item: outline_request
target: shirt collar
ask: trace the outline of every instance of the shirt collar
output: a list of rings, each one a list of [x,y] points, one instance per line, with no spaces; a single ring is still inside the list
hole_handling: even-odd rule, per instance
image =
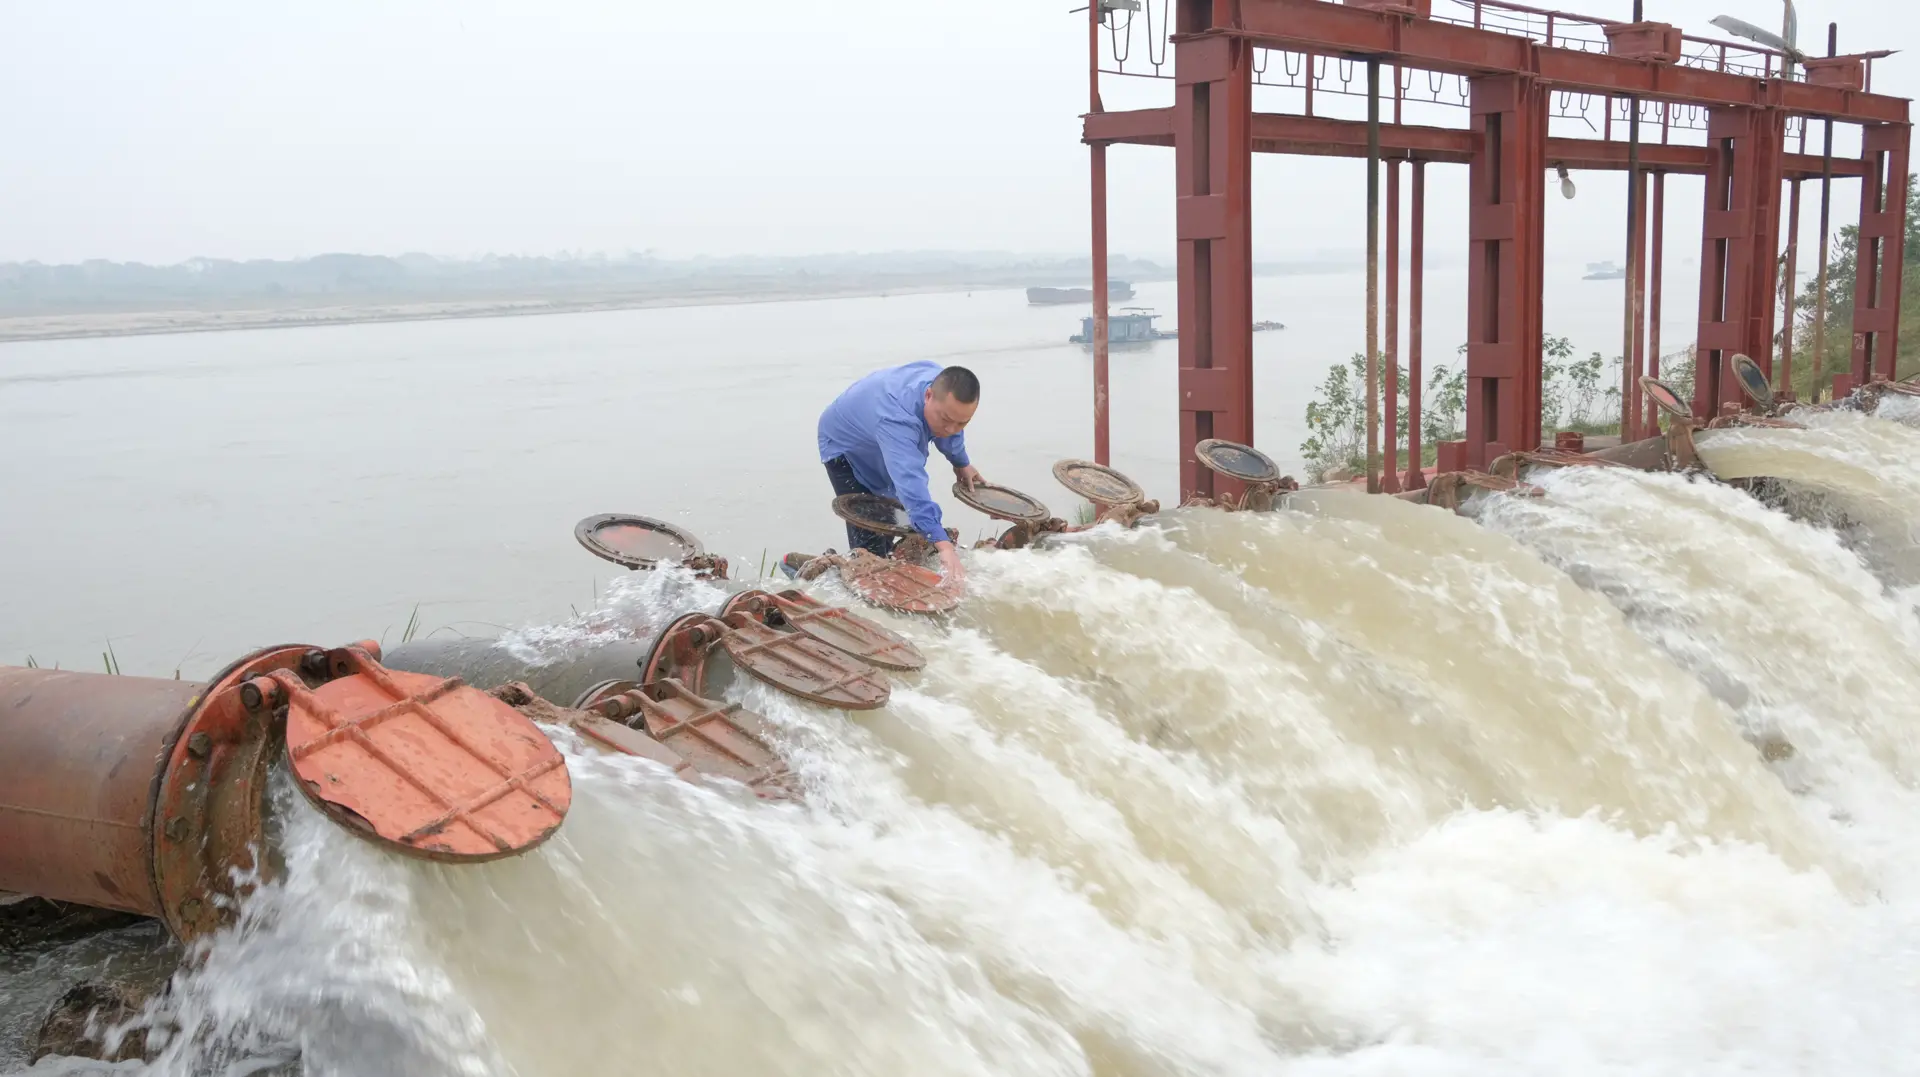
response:
[[[920,428],[923,441],[931,441],[935,438],[925,414],[925,393],[934,380],[930,378],[924,383],[917,382],[911,386],[910,406]]]

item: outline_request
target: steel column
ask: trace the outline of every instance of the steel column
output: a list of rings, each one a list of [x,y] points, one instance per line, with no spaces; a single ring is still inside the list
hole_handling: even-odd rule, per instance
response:
[[[1629,131],[1625,257],[1626,265],[1623,280],[1623,331],[1620,435],[1624,441],[1637,440],[1636,404],[1639,394],[1635,390],[1636,362],[1638,358],[1638,318],[1639,238],[1642,226],[1640,173],[1639,98],[1629,96],[1626,101]]]
[[[1091,205],[1093,316],[1094,461],[1103,465],[1110,464],[1110,434],[1109,411],[1110,365],[1109,325],[1106,145],[1096,143],[1091,146]]]
[[[1666,173],[1658,172],[1653,175],[1650,229],[1650,270],[1648,346],[1648,373],[1657,379],[1661,373],[1661,324],[1664,288],[1663,279]],[[1658,416],[1654,407],[1635,387],[1635,394],[1643,400],[1644,414],[1643,429],[1651,432],[1658,429]]]
[[[1787,400],[1794,399],[1793,370],[1795,315],[1795,303],[1797,296],[1797,252],[1800,227],[1800,213],[1802,181],[1797,178],[1789,181],[1789,200],[1788,231],[1785,255],[1781,359],[1775,394]],[[1802,129],[1802,143],[1805,139],[1804,123]]]
[[[1863,128],[1863,157],[1868,169],[1862,188],[1857,244],[1851,369],[1856,384],[1867,384],[1875,374],[1892,380],[1896,374],[1897,344],[1905,238],[1910,128],[1904,125],[1879,125]]]
[[[1366,488],[1369,493],[1381,493],[1379,447],[1380,433],[1378,328],[1380,159],[1379,66],[1378,61],[1368,61],[1368,133],[1366,231],[1366,325],[1365,330],[1366,364],[1365,376],[1366,408]]]
[[[1707,179],[1701,260],[1699,328],[1697,338],[1694,410],[1701,417],[1716,415],[1722,403],[1743,401],[1736,381],[1727,375],[1727,361],[1735,352],[1749,355],[1771,376],[1777,264],[1781,170],[1785,115],[1773,109],[1717,109],[1709,114],[1708,145],[1716,153]]]
[[[1544,231],[1543,203],[1545,176],[1546,92],[1530,77],[1504,76],[1471,79],[1471,114],[1477,146],[1470,168],[1467,395],[1465,465],[1480,470],[1509,449],[1535,449],[1541,444],[1540,417],[1542,309],[1541,249]]]
[[[1820,234],[1817,262],[1815,307],[1813,325],[1813,398],[1817,403],[1828,374],[1825,352],[1827,340],[1826,314],[1831,222],[1832,180],[1834,173],[1833,146],[1833,120],[1829,116],[1824,121],[1819,228]],[[1837,51],[1837,24],[1829,22],[1827,38],[1827,57],[1833,57]]]
[[[1412,164],[1409,285],[1409,365],[1408,408],[1409,442],[1408,468],[1404,484],[1407,490],[1424,489],[1426,485],[1421,440],[1423,377],[1422,357],[1425,161],[1416,160]]]
[[[1176,161],[1181,497],[1238,492],[1239,485],[1197,465],[1193,449],[1199,440],[1216,437],[1251,444],[1253,440],[1253,392],[1251,358],[1251,43],[1223,36],[1189,37],[1209,28],[1214,9],[1209,0],[1180,0],[1174,47],[1176,94],[1174,140]]]
[[[1398,470],[1399,324],[1400,187],[1400,160],[1387,162],[1386,185],[1385,297],[1385,332],[1383,404],[1385,413],[1383,423],[1385,454],[1382,476],[1383,490],[1388,493],[1398,493],[1402,489]]]
[[[1631,368],[1633,376],[1627,387],[1627,392],[1633,399],[1644,402],[1644,395],[1638,391],[1638,379],[1647,370],[1648,328],[1647,289],[1648,280],[1647,255],[1647,229],[1649,222],[1647,190],[1649,178],[1646,173],[1637,173],[1634,186],[1637,194],[1630,280],[1629,284],[1633,291],[1632,308],[1633,315]],[[1654,431],[1645,424],[1643,411],[1638,406],[1630,412],[1634,439],[1644,438]]]
[[[1093,305],[1094,460],[1103,466],[1110,463],[1109,392],[1109,325],[1106,144],[1097,142],[1090,145],[1091,217],[1091,246]],[[1089,116],[1103,111],[1099,90],[1099,31],[1103,22],[1102,5],[1095,0],[1089,0]]]

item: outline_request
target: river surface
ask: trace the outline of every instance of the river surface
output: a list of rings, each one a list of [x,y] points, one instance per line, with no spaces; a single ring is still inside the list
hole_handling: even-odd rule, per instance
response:
[[[205,949],[142,1026],[170,1033],[151,1077],[263,1073],[293,1059],[318,1075],[860,1074],[1089,1075],[1910,1074],[1920,1036],[1920,618],[1902,574],[1920,503],[1920,430],[1878,417],[1832,416],[1809,430],[1703,434],[1702,454],[1728,471],[1777,477],[1818,511],[1786,512],[1707,479],[1583,468],[1542,476],[1543,498],[1482,497],[1465,517],[1349,492],[1309,491],[1270,515],[1173,510],[1129,533],[1100,528],[1048,550],[972,553],[973,597],[946,623],[886,617],[929,656],[883,709],[850,716],[737,682],[735,698],[768,716],[807,796],[775,806],[555,735],[573,772],[574,808],[558,835],[531,855],[452,868],[393,857],[328,824],[280,788],[286,873]],[[640,635],[725,593],[676,571],[606,576],[564,609],[584,558],[566,531],[576,516],[684,495],[688,522],[725,551],[834,541],[815,462],[764,448],[809,439],[814,403],[780,408],[796,378],[755,344],[771,321],[867,307],[821,304],[690,312],[735,359],[680,365],[666,332],[628,351],[590,317],[378,329],[368,340],[458,332],[492,375],[521,387],[471,401],[475,368],[421,352],[401,363],[333,342],[295,362],[301,341],[354,330],[280,334],[270,380],[204,356],[200,374],[101,377],[122,423],[95,431],[87,488],[115,493],[30,552],[8,518],[12,575],[63,633],[83,609],[219,639],[229,655],[261,641],[366,635],[369,608],[402,621],[414,600],[477,603],[531,656],[562,654],[615,625]],[[1084,358],[1038,339],[1059,317],[1038,317],[1025,350],[950,346],[1014,399],[977,437],[987,473],[1047,494],[1046,454],[1080,452],[1086,419],[1040,398],[1084,399]],[[0,961],[0,1034],[18,1035],[64,979],[153,941],[150,933]],[[1171,378],[1171,351],[1116,361],[1116,383],[1139,399],[1120,459],[1159,493],[1172,485],[1147,393]],[[667,371],[707,387],[684,401],[760,401],[753,420],[645,404]],[[821,394],[882,355],[829,348],[809,322]],[[870,300],[877,319],[912,301],[948,310],[966,297]],[[537,367],[520,332],[560,341]],[[317,414],[279,398],[309,380]],[[525,456],[579,463],[544,479]],[[35,1076],[103,1071],[48,1059]],[[57,496],[52,482],[24,489],[43,511]],[[824,599],[850,601],[831,576],[812,585]],[[363,484],[330,485],[327,459]],[[414,590],[378,603],[375,582]],[[165,548],[145,561],[100,554]]]
[[[1091,455],[1091,358],[1068,341],[1085,308],[1028,306],[1021,291],[994,291],[0,345],[0,661],[99,669],[108,650],[128,674],[203,676],[261,643],[397,639],[418,606],[420,630],[482,634],[587,607],[618,568],[587,556],[570,537],[575,521],[602,511],[653,515],[687,527],[749,574],[786,551],[845,546],[814,445],[817,413],[856,377],[880,366],[922,359],[968,365],[984,378],[984,399],[969,441],[986,477],[1031,493],[1070,517],[1074,501],[1049,475],[1055,459]],[[1306,402],[1330,365],[1364,346],[1360,277],[1336,275],[1257,278],[1254,314],[1290,327],[1255,335],[1257,442],[1295,468]],[[1176,344],[1116,352],[1112,365],[1114,462],[1161,499],[1177,495]],[[1428,360],[1449,360],[1463,335],[1464,272],[1431,271]],[[1601,348],[1618,333],[1610,305],[1566,304],[1557,323],[1585,347]],[[933,486],[968,543],[991,522],[947,496],[951,475],[936,467]],[[1174,326],[1172,283],[1140,284],[1132,304],[1155,308]]]

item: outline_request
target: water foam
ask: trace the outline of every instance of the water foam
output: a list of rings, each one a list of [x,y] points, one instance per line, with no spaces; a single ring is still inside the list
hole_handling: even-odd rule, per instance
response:
[[[1388,499],[1309,494],[1271,515],[1173,512],[1134,533],[1102,528],[1048,550],[976,555],[973,598],[948,626],[892,617],[930,656],[878,712],[832,712],[742,681],[728,691],[769,717],[808,794],[797,806],[680,782],[657,765],[603,753],[556,729],[576,787],[570,820],[539,852],[494,864],[452,868],[391,858],[286,801],[289,869],[180,981],[156,1024],[183,1028],[151,1073],[187,1075],[299,1055],[308,1073],[1212,1074],[1902,1072],[1916,1048],[1920,941],[1906,877],[1894,868],[1913,752],[1894,706],[1910,688],[1867,675],[1908,644],[1901,609],[1835,539],[1704,483],[1581,473],[1551,480],[1547,499],[1490,504],[1489,527]],[[537,658],[720,602],[720,589],[665,571],[625,580],[592,615],[513,638]],[[1798,771],[1772,770],[1743,736],[1765,728],[1794,742]],[[1786,640],[1808,642],[1798,666],[1776,660]]]

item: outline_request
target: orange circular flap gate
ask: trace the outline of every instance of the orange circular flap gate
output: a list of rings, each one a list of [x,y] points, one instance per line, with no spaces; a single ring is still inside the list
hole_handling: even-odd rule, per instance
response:
[[[899,560],[880,558],[864,550],[854,550],[841,566],[842,579],[853,592],[864,600],[877,606],[910,613],[933,614],[949,612],[957,606],[959,600],[945,585],[939,574],[922,566]]]
[[[303,791],[321,811],[369,839],[408,855],[449,862],[483,861],[514,855],[539,845],[559,827],[570,805],[571,788],[563,757],[531,721],[510,706],[458,680],[385,669],[357,646],[328,653],[333,678],[313,689],[282,669],[244,685],[270,695],[287,709],[286,740],[289,761]]]
[[[650,686],[670,679],[678,681],[698,696],[707,693],[708,661],[717,643],[738,668],[784,692],[824,704],[852,710],[874,709],[886,704],[892,688],[883,673],[859,660],[800,634],[770,628],[749,611],[737,609],[725,620],[700,612],[681,615],[661,633],[641,668],[641,683]]]
[[[672,677],[645,685],[632,681],[615,681],[599,686],[583,704],[586,713],[574,724],[582,733],[619,751],[668,763],[682,779],[698,782],[703,776],[735,780],[766,799],[793,799],[799,792],[795,777],[771,748],[772,739],[764,717],[738,706],[703,697]]]
[[[773,594],[753,589],[733,595],[721,609],[721,617],[730,621],[732,613],[743,612],[772,628],[794,630],[830,647],[885,669],[912,671],[924,668],[926,658],[903,637],[869,620],[837,607],[826,605],[794,588]]]
[[[1056,462],[1052,469],[1053,476],[1071,492],[1098,506],[1108,506],[1136,504],[1145,500],[1144,490],[1127,476],[1107,466],[1084,460],[1070,459]]]
[[[877,709],[889,700],[891,686],[884,674],[858,659],[801,634],[773,629],[748,611],[737,611],[726,619],[728,630],[719,642],[736,665],[779,690],[820,703],[851,710]]]

